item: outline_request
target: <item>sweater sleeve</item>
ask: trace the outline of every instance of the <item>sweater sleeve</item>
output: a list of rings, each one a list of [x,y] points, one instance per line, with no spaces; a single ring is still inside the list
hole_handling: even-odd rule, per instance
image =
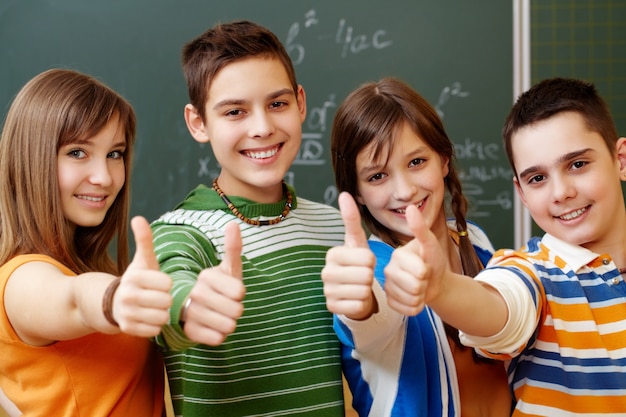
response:
[[[185,300],[196,283],[198,274],[204,269],[218,265],[219,261],[215,247],[205,233],[192,226],[155,223],[152,226],[155,252],[162,271],[171,276],[173,282],[171,290],[173,301],[170,311],[170,322],[162,328],[161,333],[154,339],[158,345],[170,350],[178,351],[183,350],[196,344],[187,338],[179,324],[180,312]]]
[[[346,345],[363,353],[379,350],[383,350],[386,345],[395,335],[399,333],[399,328],[403,325],[405,316],[398,313],[393,310],[388,306],[385,294],[379,282],[375,280],[372,287],[374,295],[378,304],[379,311],[365,320],[352,320],[343,315],[339,315],[335,316],[335,330],[341,342]]]

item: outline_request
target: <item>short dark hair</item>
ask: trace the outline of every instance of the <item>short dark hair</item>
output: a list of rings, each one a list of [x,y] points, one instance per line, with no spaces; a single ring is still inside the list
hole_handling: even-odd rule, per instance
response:
[[[520,129],[532,124],[549,118],[560,113],[569,111],[579,113],[584,119],[589,130],[600,134],[604,140],[610,152],[614,154],[618,137],[615,125],[609,109],[593,84],[589,82],[577,79],[556,77],[541,81],[519,96],[506,119],[502,134],[506,153],[510,164],[517,177],[517,173],[514,163],[511,141],[513,135]]]
[[[292,62],[285,48],[275,34],[263,26],[249,21],[242,20],[228,23],[219,24],[209,29],[196,38],[184,45],[182,55],[183,72],[187,83],[190,102],[196,109],[204,121],[204,107],[208,99],[208,93],[212,82],[218,72],[229,64],[247,58],[258,57],[277,58],[284,66],[295,94],[297,90],[297,82]]]

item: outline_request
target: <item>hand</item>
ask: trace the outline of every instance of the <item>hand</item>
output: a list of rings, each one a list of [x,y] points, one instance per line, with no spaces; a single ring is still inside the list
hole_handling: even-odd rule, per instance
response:
[[[385,291],[389,306],[400,313],[409,316],[417,315],[424,307],[428,303],[439,294],[442,277],[448,268],[448,261],[441,248],[435,236],[425,223],[422,215],[416,206],[408,206],[406,212],[406,221],[415,239],[398,248],[393,252],[390,262],[385,268]]]
[[[197,282],[189,295],[191,302],[186,311],[184,330],[187,336],[195,342],[213,346],[221,344],[227,336],[235,331],[237,320],[242,316],[244,308],[243,301],[245,294],[245,288],[242,276],[242,263],[241,259],[242,243],[239,227],[234,221],[226,225],[225,233],[224,256],[220,265],[203,270],[198,276]]]
[[[146,219],[138,216],[131,220],[131,227],[135,237],[136,251],[134,258],[121,279],[120,285],[115,293],[113,301],[113,316],[118,323],[122,332],[140,337],[152,337],[159,334],[162,326],[169,322],[169,309],[172,303],[172,297],[169,292],[172,282],[168,275],[160,271],[159,265],[154,252],[151,229]]]
[[[360,320],[366,319],[376,312],[377,306],[372,290],[374,278],[375,257],[369,248],[366,235],[362,227],[360,214],[357,206],[351,195],[345,191],[339,195],[338,202],[345,228],[345,239],[344,246],[333,247],[327,252],[325,265],[321,274],[324,285],[327,307],[332,313],[344,315],[351,319]]]

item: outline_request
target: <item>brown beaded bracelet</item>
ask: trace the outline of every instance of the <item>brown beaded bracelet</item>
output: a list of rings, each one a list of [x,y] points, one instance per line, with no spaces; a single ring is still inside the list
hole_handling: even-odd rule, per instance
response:
[[[114,295],[121,282],[121,278],[117,278],[110,283],[106,289],[103,296],[102,303],[102,308],[104,316],[108,322],[117,327],[119,327],[119,325],[114,318],[112,310],[113,298]]]

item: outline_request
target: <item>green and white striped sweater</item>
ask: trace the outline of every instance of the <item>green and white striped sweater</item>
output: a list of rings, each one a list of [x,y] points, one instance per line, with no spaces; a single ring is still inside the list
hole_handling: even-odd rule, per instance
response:
[[[162,270],[172,276],[174,302],[171,311],[171,322],[155,340],[163,348],[176,415],[187,417],[206,416],[344,416],[339,343],[333,329],[332,315],[327,311],[320,274],[328,248],[344,243],[344,228],[339,212],[331,207],[294,197],[293,207],[285,220],[270,226],[253,226],[243,223],[230,212],[214,190],[199,185],[174,211],[166,213],[152,225],[156,252]],[[239,222],[243,243],[243,277],[246,288],[243,316],[239,319],[236,330],[222,345],[215,347],[195,344],[186,338],[178,325],[180,308],[201,270],[218,264],[223,254],[224,226],[232,220]],[[285,200],[274,204],[260,204],[234,196],[231,200],[244,216],[251,218],[274,218],[284,209]]]

